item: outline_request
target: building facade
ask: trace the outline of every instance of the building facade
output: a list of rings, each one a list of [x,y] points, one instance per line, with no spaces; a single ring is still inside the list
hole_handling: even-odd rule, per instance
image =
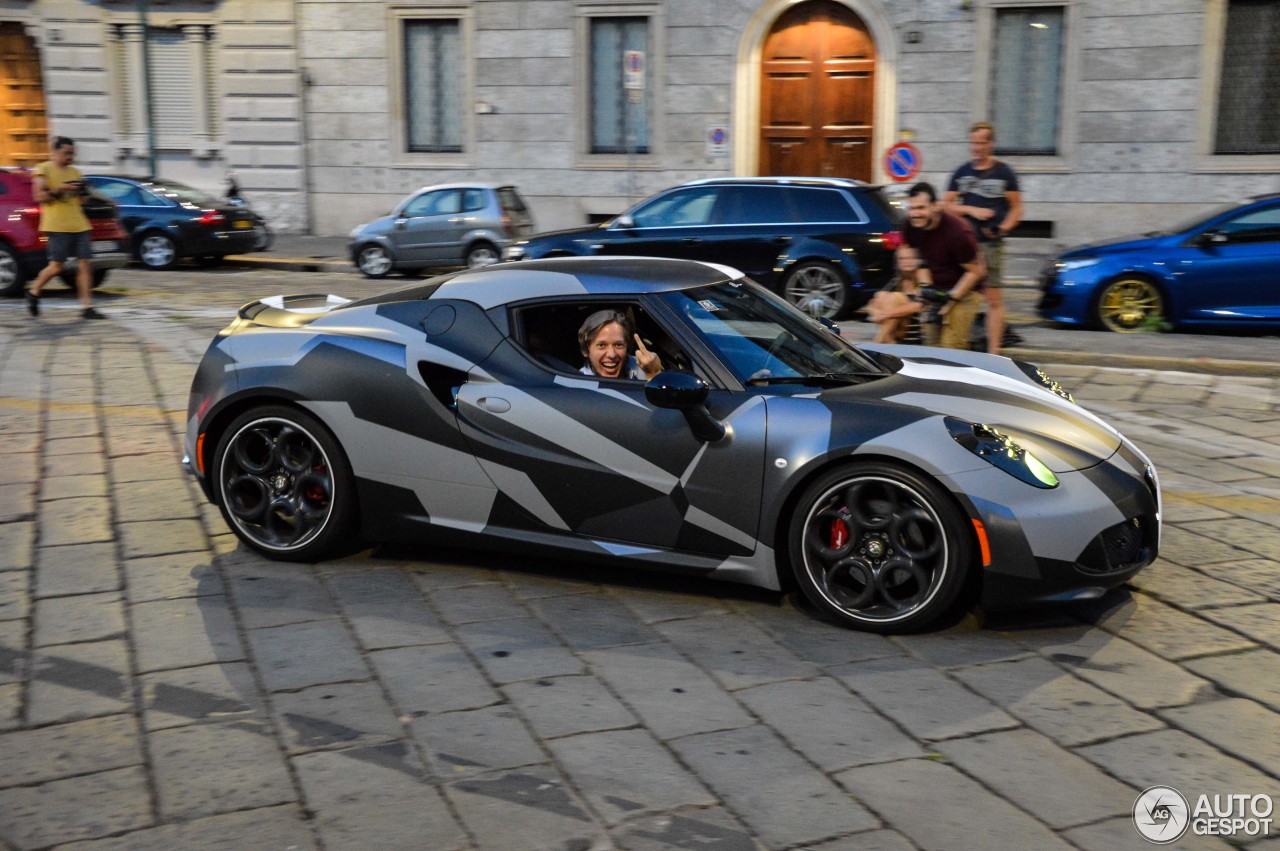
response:
[[[887,182],[884,154],[893,143],[908,139],[923,156],[920,177],[940,184],[968,156],[967,127],[980,118],[997,124],[997,153],[1019,169],[1029,233],[1066,243],[1159,227],[1212,204],[1280,188],[1280,3],[1266,0],[428,0],[416,3],[369,0],[149,0],[151,75],[143,74],[138,7],[134,0],[0,0],[2,26],[22,27],[38,55],[50,131],[79,137],[95,168],[137,172],[153,149],[160,173],[213,189],[234,170],[247,197],[285,229],[337,235],[386,210],[415,186],[472,178],[518,185],[542,229],[578,225],[617,213],[637,199],[684,180],[738,174],[824,174]],[[153,142],[143,133],[150,104]]]

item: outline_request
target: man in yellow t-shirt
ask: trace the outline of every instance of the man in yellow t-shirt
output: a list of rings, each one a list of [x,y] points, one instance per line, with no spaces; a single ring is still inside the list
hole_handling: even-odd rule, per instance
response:
[[[38,165],[34,171],[33,184],[34,196],[41,209],[40,229],[47,237],[48,264],[38,275],[25,295],[28,309],[32,316],[39,316],[40,291],[52,277],[61,273],[68,258],[74,255],[77,259],[77,289],[83,317],[87,319],[101,319],[106,317],[93,308],[91,300],[92,282],[90,224],[81,206],[86,189],[80,172],[72,165],[75,155],[74,140],[59,135],[53,140],[51,159]]]

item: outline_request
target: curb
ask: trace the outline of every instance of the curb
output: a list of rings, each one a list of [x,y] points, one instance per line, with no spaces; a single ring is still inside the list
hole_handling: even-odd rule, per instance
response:
[[[356,271],[354,265],[348,260],[339,258],[325,257],[304,258],[300,257],[266,257],[251,255],[229,255],[224,258],[225,263],[246,267],[255,267],[285,271],[329,272]]]
[[[1095,353],[1075,351],[1038,349],[1018,347],[1004,350],[1001,354],[1039,364],[1045,363],[1128,369],[1147,369],[1166,372],[1177,372],[1218,375],[1280,378],[1280,364],[1274,363],[1208,358],[1186,358]]]

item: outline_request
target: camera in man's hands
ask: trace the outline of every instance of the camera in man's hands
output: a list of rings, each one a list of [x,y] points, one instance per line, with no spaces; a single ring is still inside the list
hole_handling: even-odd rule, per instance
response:
[[[950,300],[950,294],[948,290],[931,287],[919,287],[914,296],[923,306],[922,315],[920,321],[927,324],[935,324],[941,322],[941,317],[938,310]]]

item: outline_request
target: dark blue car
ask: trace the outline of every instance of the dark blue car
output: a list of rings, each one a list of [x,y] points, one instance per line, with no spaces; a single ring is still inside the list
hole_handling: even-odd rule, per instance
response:
[[[1190,219],[1166,231],[1153,232],[1141,237],[1095,243],[1064,252],[1042,271],[1039,313],[1044,319],[1071,325],[1083,325],[1120,332],[1150,330],[1166,323],[1175,327],[1219,326],[1260,327],[1280,325],[1280,197],[1280,193],[1259,196]]]

